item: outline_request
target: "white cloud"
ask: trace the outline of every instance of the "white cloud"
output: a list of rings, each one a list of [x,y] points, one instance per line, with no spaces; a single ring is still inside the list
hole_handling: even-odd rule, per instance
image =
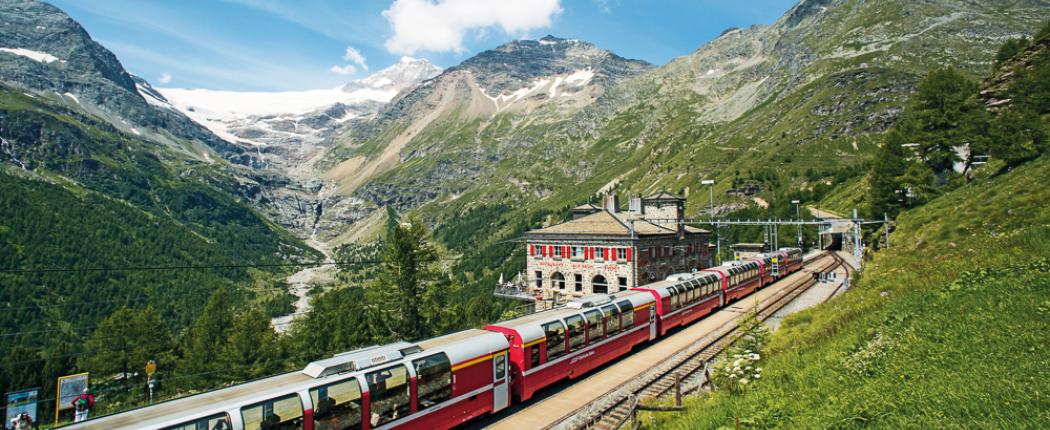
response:
[[[336,65],[332,66],[329,70],[334,73],[341,75],[351,75],[357,72],[356,66],[349,65],[342,66]]]
[[[368,70],[365,57],[357,49],[347,46],[343,59],[350,61],[359,66],[364,70]]]
[[[553,16],[561,11],[560,0],[436,0],[395,0],[393,4],[382,13],[389,23],[394,33],[383,45],[392,53],[412,54],[418,51],[446,52],[450,51],[459,53],[465,50],[462,43],[465,33],[470,30],[483,31],[491,27],[496,27],[509,34],[522,34],[527,31],[550,26]]]
[[[172,75],[168,73],[162,73],[158,79],[158,83],[163,84],[167,84],[171,82],[172,80]]]

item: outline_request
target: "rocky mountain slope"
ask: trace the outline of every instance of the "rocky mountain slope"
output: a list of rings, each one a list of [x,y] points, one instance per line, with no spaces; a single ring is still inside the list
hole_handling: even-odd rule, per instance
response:
[[[538,40],[517,41],[480,53],[395,99],[371,118],[349,121],[334,138],[339,143],[317,165],[326,169],[324,179],[332,185],[332,196],[346,196],[358,215],[365,217],[381,206],[391,205],[400,210],[414,208],[442,194],[456,195],[470,188],[473,180],[490,173],[497,164],[536,144],[536,137],[519,134],[525,130],[559,122],[600,100],[608,89],[651,68],[647,63],[623,58],[589,43],[547,36]]]

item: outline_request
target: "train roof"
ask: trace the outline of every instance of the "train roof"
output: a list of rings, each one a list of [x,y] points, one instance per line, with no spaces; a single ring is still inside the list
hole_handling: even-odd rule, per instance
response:
[[[297,386],[317,380],[300,372],[291,372],[216,390],[167,401],[150,406],[90,420],[62,428],[77,429],[132,429],[155,428],[176,424],[176,422],[223,413],[227,410],[254,403],[261,399],[270,398],[294,391],[288,387]]]
[[[569,305],[551,310],[539,312],[515,319],[490,324],[490,326],[515,330],[522,338],[522,343],[527,343],[545,337],[542,324],[572,316],[579,315],[588,310],[599,309],[603,306],[627,300],[636,308],[654,301],[653,297],[646,292],[634,290],[627,290],[607,295],[597,294],[582,297],[573,301]],[[606,296],[609,300],[600,300],[600,296]]]
[[[415,343],[401,341],[383,345],[372,346],[339,354],[309,363],[303,370],[291,372],[211,391],[171,400],[147,407],[101,417],[67,427],[71,429],[157,428],[175,424],[187,420],[219,414],[264,400],[350,378],[390,364],[405,362],[434,353],[445,352],[453,364],[509,348],[509,344],[504,336],[494,332],[476,329],[470,329]]]
[[[664,280],[644,285],[636,288],[643,290],[652,290],[657,292],[661,298],[670,296],[670,288],[674,286],[687,285],[693,284],[694,282],[698,285],[710,281],[719,281],[721,278],[717,274],[710,272],[700,272],[673,275]]]

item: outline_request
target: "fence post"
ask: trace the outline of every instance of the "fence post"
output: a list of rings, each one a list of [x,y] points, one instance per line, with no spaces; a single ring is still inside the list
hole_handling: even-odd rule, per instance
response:
[[[676,372],[675,375],[675,407],[681,407],[682,396],[681,389],[681,377],[680,373]]]
[[[637,400],[633,393],[630,396],[629,402],[631,410],[630,415],[631,429],[638,427],[637,414]]]

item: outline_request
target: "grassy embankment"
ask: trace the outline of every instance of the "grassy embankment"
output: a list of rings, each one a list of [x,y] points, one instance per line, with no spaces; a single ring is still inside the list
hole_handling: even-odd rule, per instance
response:
[[[1046,187],[1050,158],[1045,156],[1014,171],[986,181],[976,181],[901,215],[891,241],[894,248],[877,253],[867,265],[855,288],[835,300],[789,317],[771,339],[761,363],[765,376],[740,396],[720,392],[687,400],[687,413],[643,415],[643,422],[655,428],[733,428],[738,417],[742,427],[833,428],[872,426],[883,428],[1048,428],[1050,417],[1050,303],[1050,189]]]

